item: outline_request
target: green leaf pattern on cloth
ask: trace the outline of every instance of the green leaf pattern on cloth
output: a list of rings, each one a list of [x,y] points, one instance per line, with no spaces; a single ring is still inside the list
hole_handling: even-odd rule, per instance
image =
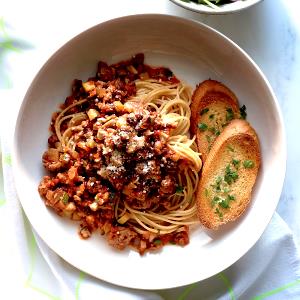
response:
[[[236,298],[234,294],[234,293],[231,282],[230,281],[226,275],[222,272],[218,274],[219,279],[221,279],[225,285],[227,289],[230,296],[230,300],[235,300]]]
[[[20,48],[14,46],[13,40],[10,37],[7,32],[5,24],[4,19],[3,17],[0,17],[0,88],[12,88],[12,82],[9,76],[5,63],[4,58],[7,53],[13,52],[20,53]]]
[[[4,156],[3,163],[8,165],[9,166],[13,165],[12,164],[12,159],[11,154],[7,154]]]
[[[53,295],[47,291],[35,285],[32,279],[33,279],[33,275],[35,270],[36,262],[36,258],[38,249],[36,241],[33,233],[31,229],[30,230],[30,236],[27,238],[31,239],[28,242],[30,258],[30,267],[28,276],[25,282],[25,286],[32,289],[41,294],[52,300],[62,300],[61,298]]]
[[[75,293],[75,299],[78,300],[80,299],[80,292],[79,294],[81,283],[83,282],[85,275],[85,273],[81,271],[80,270],[79,277],[79,278],[76,284]]]
[[[266,292],[251,299],[252,300],[261,300],[269,298],[272,296],[290,288],[294,288],[293,287],[300,284],[300,279],[299,279],[295,281],[282,286],[273,290]]]
[[[26,238],[30,239],[28,241],[29,252],[30,256],[30,263],[29,272],[27,278],[25,282],[25,286],[32,289],[51,300],[65,300],[60,297],[56,296],[42,288],[38,287],[33,281],[33,275],[35,271],[37,254],[38,248],[36,240],[32,231],[30,227],[29,231],[31,235]],[[79,271],[79,276],[75,289],[75,300],[79,300],[80,299],[79,294],[80,296],[80,288],[85,276],[85,272]],[[28,228],[30,226],[27,220],[28,225],[27,223]]]

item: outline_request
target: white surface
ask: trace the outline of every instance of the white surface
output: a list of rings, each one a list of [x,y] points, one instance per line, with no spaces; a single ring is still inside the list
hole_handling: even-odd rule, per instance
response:
[[[173,17],[160,15],[144,15],[113,20],[99,25],[74,38],[50,58],[34,80],[27,93],[21,108],[16,129],[14,153],[13,161],[18,194],[27,215],[34,228],[45,242],[64,259],[78,268],[103,280],[126,287],[146,289],[161,289],[185,285],[213,276],[231,265],[251,248],[263,232],[276,208],[284,178],[286,154],[283,126],[278,104],[268,83],[254,63],[249,57],[228,39],[207,27],[195,22]],[[42,155],[47,145],[49,121],[52,114],[69,93],[71,81],[76,78],[85,80],[94,74],[99,59],[111,63],[125,59],[138,52],[145,53],[146,63],[157,66],[163,65],[171,68],[177,76],[193,86],[207,78],[212,78],[220,81],[229,86],[247,108],[248,120],[255,128],[261,141],[262,165],[250,208],[240,221],[217,233],[205,232],[199,228],[192,233],[190,244],[184,248],[168,246],[158,253],[149,253],[142,257],[134,251],[117,252],[110,248],[103,239],[95,235],[87,241],[80,240],[76,233],[78,224],[72,224],[54,214],[45,207],[38,194],[37,187],[44,173],[41,161]],[[115,269],[110,265],[121,266],[130,271],[130,276],[126,276],[121,272],[116,274]],[[189,268],[197,257],[197,268]],[[160,277],[153,276],[160,265]],[[101,260],[94,260],[101,252]],[[275,181],[271,176],[279,173]],[[184,255],[188,260],[179,260]],[[180,268],[182,276],[177,273]],[[218,253],[226,253],[225,257]],[[151,31],[146,32],[150,25]],[[162,33],[161,28],[166,28]]]
[[[217,8],[213,8],[207,5],[202,4],[198,4],[194,2],[190,1],[191,2],[184,0],[169,0],[176,4],[186,9],[200,13],[211,14],[224,14],[240,12],[240,11],[248,8],[255,4],[263,0],[245,0],[237,1],[219,6]]]

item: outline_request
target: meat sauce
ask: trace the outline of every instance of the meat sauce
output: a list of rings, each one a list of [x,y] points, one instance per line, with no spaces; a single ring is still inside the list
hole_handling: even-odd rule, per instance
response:
[[[131,222],[120,224],[116,218],[115,211],[118,205],[125,202],[133,209],[143,211],[155,209],[157,213],[164,210],[170,206],[169,197],[175,193],[178,184],[176,175],[183,160],[169,148],[167,143],[170,133],[174,125],[164,123],[156,112],[127,102],[129,98],[136,95],[136,89],[135,80],[152,78],[161,81],[176,83],[179,81],[168,68],[152,68],[144,63],[144,54],[137,54],[129,60],[108,66],[105,62],[99,62],[96,76],[88,79],[88,81],[74,80],[71,95],[67,97],[60,109],[64,109],[82,99],[89,99],[85,103],[72,107],[67,114],[85,112],[88,117],[80,122],[81,131],[74,133],[73,148],[67,147],[59,148],[59,140],[55,132],[54,124],[59,112],[53,114],[50,127],[51,135],[48,140],[49,149],[42,156],[44,166],[50,173],[42,179],[38,189],[47,206],[52,207],[56,213],[80,222],[79,234],[84,239],[88,238],[94,231],[98,230],[104,235],[111,246],[121,250],[129,246],[134,248],[142,254],[148,249],[157,249],[168,243],[183,245],[189,244],[188,227],[184,226],[182,231],[163,235],[147,232],[142,234],[135,231]],[[62,123],[61,128],[62,132],[69,127],[67,121]]]

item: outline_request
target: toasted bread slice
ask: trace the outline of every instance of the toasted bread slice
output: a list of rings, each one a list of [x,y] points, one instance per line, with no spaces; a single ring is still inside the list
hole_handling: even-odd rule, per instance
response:
[[[196,196],[197,202],[197,211],[200,222],[207,228],[216,229],[221,225],[235,220],[244,212],[250,201],[252,189],[255,183],[260,165],[260,150],[258,138],[254,130],[247,121],[239,119],[231,121],[215,141],[208,155],[202,170],[201,178],[198,187]]]
[[[231,90],[217,81],[213,80],[206,80],[198,85],[195,90],[192,97],[191,112],[191,130],[192,134],[196,135],[196,140],[200,154],[201,152],[203,162],[205,161],[209,151],[218,135],[222,132],[225,126],[233,119],[239,118],[240,116],[239,106],[237,98]]]

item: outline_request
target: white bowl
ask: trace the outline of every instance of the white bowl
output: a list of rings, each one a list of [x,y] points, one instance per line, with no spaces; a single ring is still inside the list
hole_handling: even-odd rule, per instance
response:
[[[205,25],[192,21],[176,17],[163,15],[138,15],[115,19],[98,25],[80,34],[64,45],[46,62],[33,81],[22,103],[17,122],[14,140],[13,167],[18,194],[23,207],[33,227],[50,248],[72,265],[100,279],[123,286],[145,289],[159,289],[180,286],[205,279],[218,273],[233,264],[251,248],[259,238],[270,221],[279,200],[285,172],[286,150],[283,124],[277,100],[267,80],[257,66],[245,52],[223,35]],[[219,80],[232,89],[238,97],[241,105],[246,104],[249,121],[256,130],[261,141],[262,165],[253,195],[253,200],[250,207],[240,220],[215,233],[203,230],[200,226],[191,233],[190,244],[185,247],[167,246],[157,253],[148,253],[142,256],[132,250],[119,252],[111,248],[101,236],[94,234],[89,240],[83,241],[77,235],[77,224],[59,217],[50,209],[46,208],[37,190],[38,184],[45,173],[41,161],[41,156],[47,147],[48,129],[51,115],[70,93],[71,82],[74,78],[85,79],[94,75],[98,61],[117,62],[139,52],[144,52],[147,64],[170,67],[177,76],[194,87],[198,83],[208,78]]]
[[[255,4],[261,1],[263,0],[243,0],[237,1],[227,4],[222,5],[217,8],[213,8],[207,5],[199,4],[198,4],[194,2],[187,2],[183,0],[169,0],[176,4],[184,8],[195,12],[207,14],[224,14],[231,13],[243,10],[250,7]]]

